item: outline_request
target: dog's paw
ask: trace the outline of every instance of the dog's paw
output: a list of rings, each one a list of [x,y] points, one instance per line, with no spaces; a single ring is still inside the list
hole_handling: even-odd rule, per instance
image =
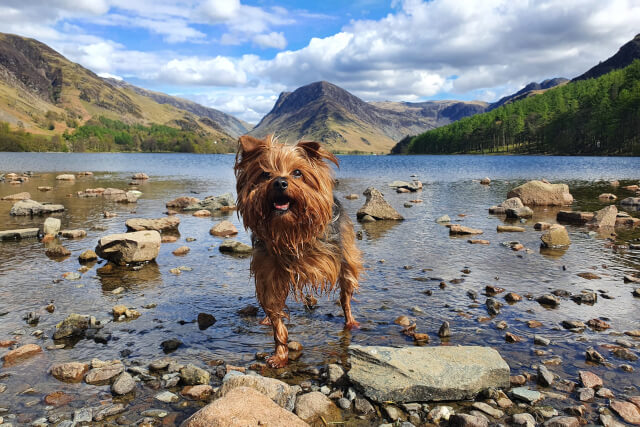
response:
[[[348,330],[359,329],[360,327],[360,323],[354,320],[353,321],[345,323],[345,324],[344,328]]]
[[[282,368],[286,366],[288,362],[288,356],[284,356],[284,357],[276,355],[275,355],[268,357],[266,360],[267,365],[273,368]]]

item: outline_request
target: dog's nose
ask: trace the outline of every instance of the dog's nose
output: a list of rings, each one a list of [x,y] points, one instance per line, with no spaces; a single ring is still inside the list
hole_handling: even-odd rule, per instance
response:
[[[287,189],[288,185],[287,179],[283,177],[278,177],[280,178],[276,178],[274,182],[274,186],[277,191],[283,192]]]

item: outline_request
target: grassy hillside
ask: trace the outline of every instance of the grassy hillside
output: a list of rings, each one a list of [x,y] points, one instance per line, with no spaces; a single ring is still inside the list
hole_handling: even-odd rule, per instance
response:
[[[489,112],[462,119],[447,126],[432,130],[412,138],[408,145],[408,152],[414,154],[495,153],[583,155],[640,155],[640,60],[636,60],[626,68],[611,72],[595,79],[581,80],[551,89],[542,94],[508,104]]]

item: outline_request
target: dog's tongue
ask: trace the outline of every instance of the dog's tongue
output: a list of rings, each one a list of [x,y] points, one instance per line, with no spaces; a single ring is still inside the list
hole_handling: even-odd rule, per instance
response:
[[[274,204],[275,209],[284,211],[288,210],[289,206],[289,202],[287,202],[283,204],[278,204],[276,201]]]

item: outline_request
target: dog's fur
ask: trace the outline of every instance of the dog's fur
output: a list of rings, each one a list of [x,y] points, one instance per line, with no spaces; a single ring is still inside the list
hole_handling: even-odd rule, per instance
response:
[[[353,225],[333,193],[334,181],[331,168],[324,160],[338,164],[338,159],[315,142],[300,142],[294,146],[277,143],[271,135],[262,140],[247,136],[241,136],[239,142],[235,165],[238,212],[246,228],[252,230],[253,255],[251,263],[251,272],[255,279],[257,298],[273,328],[276,352],[266,360],[271,367],[284,367],[288,361],[288,333],[283,321],[285,304],[290,291],[298,301],[307,292],[321,293],[333,291],[337,283],[340,287],[340,300],[345,317],[345,328],[353,328],[359,326],[351,312],[351,298],[358,285],[358,278],[362,270],[360,251],[356,248]]]

